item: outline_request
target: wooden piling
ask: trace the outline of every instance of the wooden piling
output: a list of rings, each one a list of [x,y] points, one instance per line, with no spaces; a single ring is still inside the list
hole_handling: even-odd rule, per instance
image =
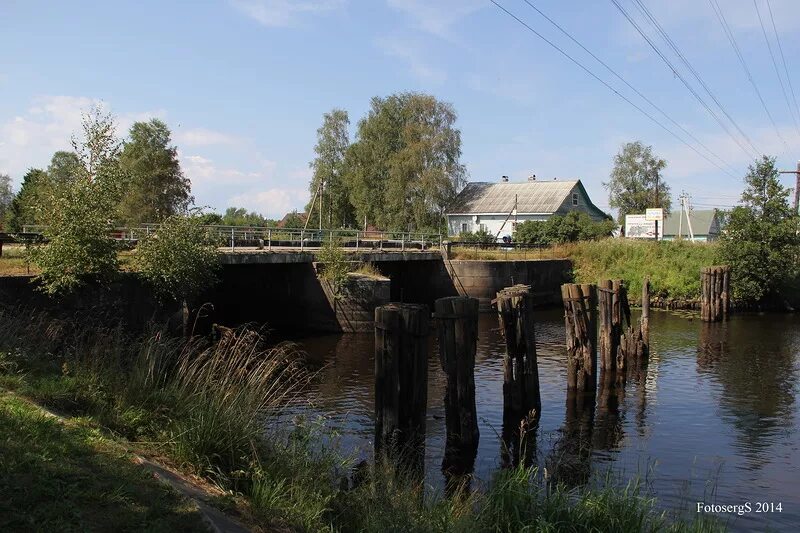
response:
[[[474,460],[479,440],[479,433],[476,410],[474,372],[477,343],[478,317],[478,299],[460,296],[437,299],[435,303],[435,316],[438,333],[440,362],[447,379],[446,391],[444,400],[446,423],[446,445],[444,467],[445,471],[456,469],[471,472],[471,465],[462,464]]]
[[[392,303],[375,308],[375,453],[385,451],[403,456],[417,456],[420,449],[424,450],[424,444],[427,398],[427,338],[429,330],[429,311],[426,305]]]
[[[538,419],[541,411],[541,405],[533,312],[533,298],[530,285],[516,285],[502,289],[497,293],[496,304],[500,327],[506,343],[506,353],[504,357],[504,410],[509,410],[523,416],[533,413],[533,417]]]
[[[573,389],[594,394],[597,382],[596,378],[597,360],[596,342],[597,344],[596,329],[597,317],[595,309],[597,301],[597,288],[593,285],[564,284],[562,288],[562,297],[565,313],[565,323],[568,373],[567,380],[568,389]]]
[[[645,345],[649,347],[649,326],[650,304],[650,289],[651,289],[649,276],[643,281],[642,288],[642,296],[641,305],[642,309],[640,327],[641,325],[642,338]]]
[[[730,311],[730,266],[712,266],[701,268],[701,320],[705,322],[716,322],[727,318]]]
[[[614,295],[615,291],[613,282],[610,280],[599,280],[598,285],[599,329],[600,355],[600,370],[614,370],[615,366],[617,346],[619,345],[619,337],[616,336],[617,331],[614,326],[614,316],[615,302]]]

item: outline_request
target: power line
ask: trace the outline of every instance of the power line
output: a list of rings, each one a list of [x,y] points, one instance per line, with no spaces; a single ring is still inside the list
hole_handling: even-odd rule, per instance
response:
[[[781,133],[772,115],[769,110],[761,93],[743,56],[732,31],[729,26],[725,18],[721,8],[716,0],[708,0],[722,26],[725,33],[736,54],[738,59],[746,74],[748,79],[755,91],[763,108],[778,136],[782,142],[787,152],[790,151],[788,144]]]
[[[507,9],[495,0],[490,0],[493,4],[546,43],[607,88],[656,124],[688,147],[708,162],[717,167],[730,176],[735,177],[728,171],[712,160],[706,155],[702,153],[650,114],[621,93],[608,83],[566,52]]]
[[[605,62],[592,52],[572,35],[556,22],[534,5],[528,0],[524,0],[529,6],[559,30],[563,34],[587,53],[613,75],[664,116],[668,120],[682,131],[710,154],[724,164],[729,164],[709,148],[684,127],[670,116],[662,109],[642,93]]]
[[[650,46],[674,74],[697,100],[742,150],[746,154],[748,158],[754,158],[753,154],[748,151],[737,137],[732,134],[728,127],[686,80],[674,65],[669,60],[621,5],[617,0],[611,0],[612,2]]]
[[[659,23],[654,16],[641,0],[634,0],[635,4],[652,25],[667,43],[685,66],[716,104],[725,116],[748,143],[753,148],[756,153],[761,153],[746,133],[742,129],[728,112],[685,56],[677,45]]]
[[[793,112],[797,110],[797,116],[800,117],[800,109],[798,105],[786,62],[779,35],[775,23],[771,6],[770,1],[766,0],[773,29],[781,57],[784,70],[791,92],[793,101],[795,105],[795,109],[793,110],[789,104],[787,97],[787,106],[789,106],[795,125],[796,129],[798,129],[798,133],[800,133],[800,128],[798,128],[798,123]],[[784,89],[784,97],[786,95]],[[759,14],[759,20],[760,18],[760,12]],[[763,29],[763,23],[762,25],[762,31]]]

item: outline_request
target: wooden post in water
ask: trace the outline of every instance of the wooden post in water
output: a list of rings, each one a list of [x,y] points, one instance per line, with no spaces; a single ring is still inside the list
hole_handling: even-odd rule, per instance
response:
[[[600,370],[614,370],[616,358],[615,347],[618,343],[614,338],[615,331],[613,325],[613,285],[611,280],[601,280],[598,283],[599,323],[600,365]]]
[[[712,266],[701,268],[701,320],[705,322],[717,322],[727,318],[730,311],[730,266]]]
[[[537,420],[541,411],[541,405],[533,312],[533,298],[530,285],[515,285],[503,289],[497,293],[496,304],[500,326],[504,336],[506,345],[506,354],[504,358],[504,411],[511,411],[520,415],[532,414]]]
[[[649,326],[650,304],[650,289],[651,289],[649,276],[644,281],[642,287],[642,298],[641,305],[642,309],[641,318],[641,324],[642,340],[649,351]]]
[[[376,457],[382,450],[402,458],[424,458],[424,444],[427,398],[427,338],[429,330],[429,311],[426,305],[390,303],[375,309],[375,444]]]
[[[596,371],[597,364],[596,339],[596,333],[591,330],[597,324],[597,317],[595,309],[597,301],[597,286],[591,285],[563,284],[562,289],[562,297],[565,313],[565,324],[567,351],[568,381],[568,389],[573,389],[594,394],[597,386]]]
[[[440,362],[447,379],[446,391],[444,400],[446,421],[446,447],[443,467],[446,472],[468,473],[472,470],[479,440],[479,433],[476,410],[474,372],[477,343],[478,315],[478,299],[460,296],[437,299],[435,303],[435,316],[438,333]]]

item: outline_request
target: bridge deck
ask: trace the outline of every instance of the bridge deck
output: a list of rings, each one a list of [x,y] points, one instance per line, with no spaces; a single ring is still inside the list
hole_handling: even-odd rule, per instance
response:
[[[236,247],[234,250],[222,248],[222,263],[227,265],[256,264],[301,263],[308,263],[315,262],[319,249],[313,249],[285,248],[269,250],[263,250],[253,247]],[[343,249],[348,260],[364,262],[399,261],[421,261],[441,259],[441,254],[438,249],[421,251],[417,250],[411,251],[390,250],[358,251],[347,248]]]

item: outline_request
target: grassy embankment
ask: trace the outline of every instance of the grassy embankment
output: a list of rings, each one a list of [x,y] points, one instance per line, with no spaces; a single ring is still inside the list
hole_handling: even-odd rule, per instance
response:
[[[701,267],[717,264],[717,246],[713,244],[673,241],[655,242],[618,239],[606,239],[599,241],[588,241],[554,246],[538,250],[518,250],[506,252],[497,250],[454,249],[451,258],[456,259],[555,259],[560,258],[572,260],[575,280],[580,283],[594,283],[601,279],[623,279],[628,283],[629,293],[634,298],[640,294],[642,282],[645,276],[650,276],[653,296],[667,299],[690,300],[699,298]]]
[[[202,339],[169,339],[157,333],[131,340],[122,333],[46,319],[41,315],[0,308],[0,387],[19,398],[23,397],[68,416],[68,427],[58,430],[21,408],[18,400],[5,400],[0,417],[0,441],[3,445],[0,501],[12,502],[15,520],[27,520],[33,529],[56,523],[62,528],[83,529],[87,519],[111,520],[116,508],[136,508],[146,530],[180,516],[181,504],[167,497],[153,503],[146,483],[120,465],[107,469],[99,479],[76,487],[51,481],[49,468],[62,463],[78,469],[94,468],[97,453],[117,439],[217,484],[232,496],[219,502],[269,529],[308,531],[518,531],[708,531],[720,528],[708,522],[671,522],[664,514],[655,512],[653,499],[637,484],[621,486],[605,481],[583,488],[548,487],[534,469],[501,470],[486,490],[449,499],[428,493],[422,485],[382,465],[361,471],[359,484],[349,476],[353,463],[332,450],[320,450],[314,425],[300,423],[290,431],[270,426],[271,415],[299,392],[308,377],[291,345],[267,348],[258,334],[244,331],[226,336],[215,346]],[[70,492],[66,505],[26,507],[14,492],[21,481],[7,475],[21,470],[6,458],[21,456],[32,466],[25,481],[34,493]],[[106,513],[94,518],[97,501],[107,501]],[[191,515],[181,524],[192,528]]]

